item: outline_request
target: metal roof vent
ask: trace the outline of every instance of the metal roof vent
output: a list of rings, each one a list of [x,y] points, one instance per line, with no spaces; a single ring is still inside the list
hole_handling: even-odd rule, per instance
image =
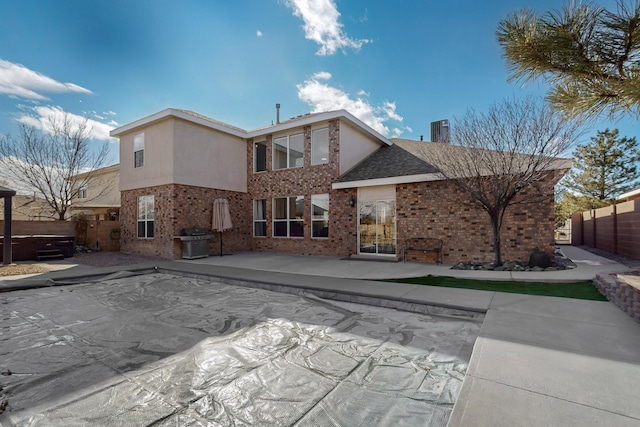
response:
[[[446,120],[435,121],[437,122],[431,122],[431,141],[434,142],[446,143],[450,143],[450,134],[449,121],[445,119]]]

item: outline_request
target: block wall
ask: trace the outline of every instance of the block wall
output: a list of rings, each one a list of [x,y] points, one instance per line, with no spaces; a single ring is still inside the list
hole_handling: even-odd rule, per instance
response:
[[[614,205],[572,215],[572,233],[581,234],[582,240],[573,239],[574,244],[582,244],[635,259],[640,259],[640,198]]]

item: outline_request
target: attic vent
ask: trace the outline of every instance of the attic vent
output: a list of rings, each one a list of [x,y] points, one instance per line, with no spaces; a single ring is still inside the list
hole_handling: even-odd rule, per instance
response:
[[[431,141],[433,142],[450,143],[450,134],[449,121],[445,119],[446,120],[435,121],[437,122],[431,122]]]

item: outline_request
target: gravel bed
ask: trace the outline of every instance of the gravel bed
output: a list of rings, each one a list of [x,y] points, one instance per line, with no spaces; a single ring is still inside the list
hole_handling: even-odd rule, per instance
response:
[[[64,262],[97,267],[122,266],[148,262],[153,261],[159,261],[158,258],[133,255],[119,252],[89,252],[87,253],[76,253],[73,258],[66,258]],[[54,270],[48,263],[30,263],[17,262],[17,263],[6,266],[0,264],[0,277],[33,274],[41,274]]]

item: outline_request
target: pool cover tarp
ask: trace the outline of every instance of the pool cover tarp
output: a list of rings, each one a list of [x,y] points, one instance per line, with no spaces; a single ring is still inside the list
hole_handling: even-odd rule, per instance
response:
[[[229,285],[220,282],[159,273],[86,284],[22,291],[0,294],[0,384],[4,389],[0,395],[8,404],[0,420],[1,425],[50,426],[99,425],[210,426],[445,426],[462,383],[471,349],[481,323],[472,320],[443,318],[355,304],[337,302]]]

